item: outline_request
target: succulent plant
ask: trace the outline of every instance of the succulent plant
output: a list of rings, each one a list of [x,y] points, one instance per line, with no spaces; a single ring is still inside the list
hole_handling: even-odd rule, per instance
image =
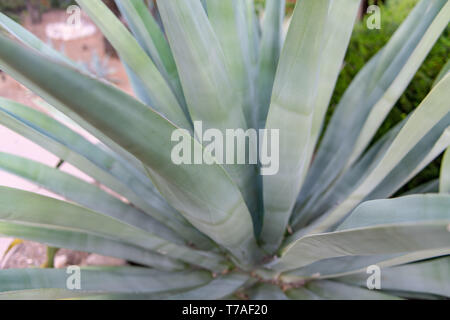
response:
[[[45,44],[2,14],[0,24],[22,44],[0,34],[0,68],[22,83],[100,142],[96,143],[48,115],[0,97],[0,123],[27,138],[89,175],[98,183],[94,185],[43,164],[1,152],[0,167],[61,196],[65,201],[0,186],[0,235],[36,241],[50,246],[103,254],[128,260],[135,266],[82,268],[79,286],[69,287],[66,269],[0,270],[0,298],[210,299],[237,298],[264,299],[356,299],[437,298],[450,297],[450,155],[444,158],[441,178],[395,198],[391,196],[450,145],[450,76],[445,68],[430,93],[414,111],[380,140],[372,141],[377,130],[448,23],[450,16],[450,3],[446,0],[421,0],[383,49],[363,68],[346,91],[325,131],[321,126],[345,55],[359,7],[359,0],[298,0],[285,38],[283,31],[285,1],[267,0],[262,23],[255,14],[252,0],[159,0],[156,20],[141,0],[116,0],[129,29],[100,1],[77,0],[115,48],[126,67],[136,98],[82,70],[77,64]],[[272,175],[260,175],[262,164],[175,164],[171,159],[173,131],[182,128],[182,137],[191,141],[193,155],[202,155],[207,145],[194,132],[193,124],[199,120],[207,129],[266,129],[279,131],[279,171]],[[371,290],[370,276],[375,276],[379,266],[381,290]]]

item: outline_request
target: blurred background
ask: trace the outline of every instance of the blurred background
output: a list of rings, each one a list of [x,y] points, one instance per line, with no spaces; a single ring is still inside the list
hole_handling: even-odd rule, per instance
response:
[[[92,73],[127,92],[132,94],[125,70],[112,47],[86,15],[81,13],[81,28],[73,28],[67,22],[69,15],[66,9],[77,3],[70,0],[0,0],[0,11],[21,24],[38,37],[76,61],[83,63]],[[361,4],[360,12],[336,88],[327,117],[328,122],[334,109],[348,86],[357,73],[374,54],[383,47],[414,6],[419,0],[363,0]],[[450,27],[447,27],[407,89],[394,107],[376,136],[375,140],[399,122],[421,102],[431,88],[435,78],[448,59],[450,51]],[[8,152],[36,160],[55,167],[59,159],[14,133],[0,126],[0,152]],[[2,253],[14,240],[10,239],[0,243],[0,268],[22,268],[41,265],[45,261],[46,251],[45,246],[32,243],[16,246],[14,251],[9,252],[9,257],[2,260]],[[45,112],[45,102],[0,70],[0,96],[14,100]],[[75,264],[122,264],[126,262],[98,256],[61,249],[55,262],[61,266]],[[438,158],[420,173],[398,193],[402,193],[423,183],[438,177],[441,158]],[[51,194],[7,173],[0,172],[0,184],[56,197]],[[374,4],[379,5],[381,10],[381,29],[369,29],[366,24],[368,6]],[[70,165],[64,164],[60,169],[90,182],[94,182]],[[286,0],[286,29],[296,0]],[[265,0],[254,0],[258,15],[263,18]],[[107,4],[116,15],[121,16],[113,0],[101,0]],[[149,7],[154,12],[155,4],[154,0],[146,0]]]

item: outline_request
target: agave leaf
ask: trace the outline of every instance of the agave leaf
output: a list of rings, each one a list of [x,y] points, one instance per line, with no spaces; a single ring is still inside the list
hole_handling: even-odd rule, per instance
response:
[[[152,236],[143,231],[112,218],[56,199],[44,197],[36,194],[4,187],[0,187],[1,192],[0,199],[2,206],[0,218],[3,222],[20,222],[26,224],[43,226],[45,224],[49,224],[69,230],[76,231],[85,231],[105,237],[122,241],[145,248],[152,245],[158,246],[158,242],[152,242]],[[27,197],[27,201],[20,201],[21,198]],[[37,210],[41,211],[36,213]]]
[[[245,2],[238,0],[223,1],[219,0],[207,0],[206,2],[208,9],[208,17],[220,43],[228,66],[231,79],[236,83],[235,88],[236,92],[240,95],[243,102],[243,108],[248,126],[256,128],[256,121],[254,115],[258,107],[258,103],[255,83],[256,70],[252,64],[251,49],[248,39],[248,33],[247,18],[245,14]]]
[[[248,294],[250,299],[253,300],[287,300],[289,299],[285,294],[280,288],[280,287],[274,285],[263,283],[262,283],[251,289]]]
[[[327,191],[323,196],[318,195],[313,197],[315,200],[299,210],[297,217],[295,227],[303,226],[313,218],[317,218],[321,214],[338,204],[348,197],[379,163],[382,159],[399,131],[404,126],[405,120],[394,128],[379,141],[354,165],[345,172]],[[450,128],[445,129],[450,122],[450,113],[434,126],[384,179],[370,194],[365,197],[365,201],[369,200],[386,198],[392,195],[408,181],[418,173],[444,150],[450,143]]]
[[[396,78],[383,94],[382,98],[372,107],[359,135],[352,154],[348,163],[354,162],[358,158],[368,145],[396,102],[403,93],[433,46],[443,31],[448,25],[450,18],[450,3],[447,1],[435,1],[431,1],[435,6],[430,5],[427,9],[427,16],[421,18],[420,24],[416,30],[411,34],[412,39],[398,52],[386,50],[382,52],[379,67],[382,73],[384,72],[382,64],[386,62],[390,62],[394,64],[401,63],[406,59],[404,54],[409,55],[410,63],[397,74]],[[390,61],[395,54],[398,54],[394,60]],[[424,23],[427,27],[420,29]],[[435,12],[430,17],[430,12]],[[416,39],[421,39],[416,43]]]
[[[158,1],[158,5],[162,18],[167,36],[173,52],[180,76],[189,111],[193,121],[202,121],[203,130],[212,129],[219,129],[225,137],[226,129],[247,129],[247,123],[244,115],[242,98],[236,89],[238,80],[233,78],[234,74],[230,70],[233,66],[229,65],[223,49],[204,10],[199,1],[186,1],[175,0],[171,1]],[[257,192],[254,186],[256,179],[256,165],[245,165],[227,164],[223,166],[239,188],[256,224],[260,218],[260,213],[256,211]],[[237,146],[238,150],[245,146],[245,142],[238,139]],[[202,137],[196,137],[202,141]]]
[[[30,47],[44,55],[52,58],[59,61],[63,62],[76,68],[80,68],[81,66],[77,64],[60,52],[54,49],[48,45],[43,42],[32,33],[10,18],[4,14],[0,12],[0,25],[20,41],[26,45]]]
[[[247,18],[245,15],[245,2],[238,0],[223,1],[221,0],[207,0],[206,2],[208,9],[208,17],[212,27],[220,43],[229,71],[230,77],[236,85],[234,90],[239,96],[243,104],[243,110],[248,126],[254,128],[258,128],[257,119],[258,106],[257,88],[255,83],[256,75],[256,67],[252,64],[251,49],[248,40],[248,33]],[[248,176],[245,181],[240,182],[240,186],[244,183],[258,184],[256,189],[252,184],[242,185],[241,190],[243,194],[253,218],[255,235],[259,236],[262,226],[262,206],[256,198],[260,195],[262,186],[262,178]],[[226,165],[227,169],[235,180],[241,175],[236,169]],[[252,171],[246,174],[256,174],[256,169],[247,168]],[[253,191],[257,189],[258,195]]]
[[[177,243],[185,243],[182,239],[174,234],[172,231],[157,221],[136,208],[126,204],[97,187],[66,173],[31,160],[5,153],[0,152],[0,169],[21,177],[78,204],[95,211],[109,216],[133,226],[154,234],[167,240]]]
[[[31,48],[37,51],[41,54],[54,60],[68,65],[95,78],[82,64],[76,63],[60,52],[57,51],[39,39],[30,32],[6,16],[0,13],[0,24],[26,46]],[[126,159],[138,169],[143,165],[138,161],[122,148],[112,142],[94,128],[89,126],[85,121],[78,117],[73,117],[71,120],[84,128],[90,128],[90,132],[96,137],[102,141],[107,141],[114,151]],[[143,84],[133,75],[135,74],[129,72],[133,86],[137,86],[138,89]],[[149,102],[146,99],[147,95],[146,94],[141,97],[143,101]],[[125,62],[125,66],[127,70],[129,69]],[[34,84],[29,84],[32,89]],[[137,93],[143,94],[138,91]]]
[[[448,208],[450,204],[450,197],[446,195],[417,195],[389,200],[378,200],[366,202],[359,206],[345,222],[335,232],[305,236],[291,243],[284,249],[281,258],[273,264],[273,268],[280,270],[291,270],[324,259],[347,256],[405,253],[426,250],[447,248],[450,235],[447,230],[450,219]],[[428,241],[418,241],[424,237]]]
[[[259,111],[258,120],[259,127],[264,128],[271,99],[273,86],[283,41],[282,30],[283,23],[285,12],[285,0],[267,0],[265,10],[262,26],[262,33],[259,56],[258,67],[258,83]]]
[[[162,254],[154,253],[145,249],[86,233],[64,230],[52,229],[49,227],[40,227],[28,226],[21,224],[0,222],[0,234],[6,236],[16,237],[45,244],[51,246],[86,252],[94,252],[99,254],[123,259],[147,266],[162,270],[179,270],[184,268],[183,264]],[[217,265],[209,268],[215,270],[220,270],[224,266]]]
[[[245,13],[247,22],[247,26],[248,40],[250,47],[250,51],[252,64],[256,67],[258,63],[260,51],[261,32],[260,22],[256,12],[253,0],[244,0],[245,4]]]
[[[450,3],[444,0],[423,0],[415,8],[399,28],[389,42],[360,72],[347,90],[340,102],[333,116],[304,185],[303,191],[299,197],[298,203],[303,204],[312,195],[322,193],[339,174],[357,160],[369,142],[384,117],[407,86],[423,60],[439,35],[446,26],[449,18]]]
[[[174,94],[165,80],[153,62],[125,27],[106,6],[102,1],[95,1],[77,0],[77,2],[82,8],[91,18],[101,30],[118,52],[120,56],[140,79],[147,89],[147,93],[150,97],[153,103],[152,108],[161,113],[180,127],[190,130],[191,126],[184,113]]]
[[[439,187],[439,191],[442,193],[450,193],[450,148],[448,148],[445,153],[442,163],[440,176]]]
[[[433,87],[437,85],[437,83],[443,79],[450,71],[450,59],[449,59],[440,72],[436,78],[433,84]]]
[[[37,289],[31,290],[9,291],[5,293],[0,293],[0,301],[3,300],[162,300],[167,299],[176,292],[181,291],[181,292],[186,290],[184,287],[183,289],[160,293],[114,293],[92,292],[87,292],[75,290],[53,289]]]
[[[107,267],[101,268],[99,267],[81,268],[81,291],[87,293],[102,293],[106,292],[115,293],[159,293],[195,287],[209,282],[211,277],[208,272],[200,271],[166,272],[144,268],[124,267]],[[13,269],[9,270],[0,270],[0,276],[3,280],[0,284],[0,291],[4,292],[37,289],[67,289],[68,275],[66,270],[50,269]]]
[[[189,110],[194,121],[202,120],[207,128],[217,128],[221,129],[232,128],[246,128],[245,122],[242,111],[242,103],[234,91],[229,89],[235,87],[231,78],[224,53],[205,12],[198,1],[176,1],[159,1],[158,6],[180,75]],[[225,114],[229,116],[228,122]],[[199,95],[198,89],[202,89]]]
[[[442,132],[450,122],[450,114],[448,114],[418,143],[370,194],[365,197],[364,201],[387,198],[392,195],[404,185],[408,181],[418,173],[435,158],[450,144],[449,128]],[[348,197],[369,174],[376,166],[383,157],[403,124],[403,123],[393,129],[381,140],[372,147],[353,167],[348,169],[326,193],[321,197],[317,196],[316,203],[308,205],[301,209],[302,216],[299,214],[298,224],[293,226],[298,229],[300,223],[303,225],[322,214]],[[382,144],[382,149],[379,148],[379,144]]]
[[[352,212],[352,213],[335,231],[339,231],[357,228],[381,225],[385,224],[412,223],[416,221],[431,220],[445,220],[450,219],[450,213],[448,209],[450,206],[450,196],[438,194],[428,194],[424,195],[413,195],[399,198],[369,201],[365,202]]]
[[[185,103],[176,65],[171,51],[167,41],[160,27],[155,19],[151,14],[143,0],[116,0],[116,4],[127,21],[129,26],[138,42],[155,64],[159,71],[170,85],[182,107],[185,108]]]
[[[439,192],[439,179],[435,179],[431,181],[430,181],[408,191],[402,194],[402,196],[404,196],[416,194],[435,193]]]
[[[400,299],[400,298],[384,293],[380,292],[376,290],[370,290],[356,286],[351,285],[342,283],[336,281],[324,280],[319,281],[314,281],[307,284],[306,288],[316,295],[323,299],[340,300],[396,300]]]
[[[167,297],[171,295],[170,293],[148,293],[150,294],[142,293],[127,293],[123,294],[108,293],[104,294],[99,294],[76,297],[74,300],[103,300],[146,300],[144,301],[153,300],[158,300],[158,301],[162,300],[167,299]],[[175,290],[178,291],[180,290]]]
[[[109,147],[115,152],[127,161],[137,169],[142,169],[142,163],[140,162],[128,152],[119,146],[110,139],[103,134],[96,128],[92,126],[74,113],[73,113],[60,101],[53,99],[51,95],[48,94],[48,92],[37,84],[29,81],[29,79],[24,78],[17,70],[9,69],[8,73],[21,83],[26,85],[30,89],[40,96],[50,104],[54,106],[57,105],[59,110],[64,114],[73,120],[75,123],[98,139]],[[76,67],[70,66],[72,67],[84,73],[85,72]],[[63,63],[62,61],[55,59],[57,60],[52,60],[53,62],[57,61]],[[7,66],[2,65],[3,70],[5,70]],[[48,57],[52,59],[52,57]],[[0,60],[0,64],[2,63]],[[66,63],[63,64],[67,65]]]
[[[373,255],[404,253],[435,249],[448,247],[449,235],[447,228],[450,220],[433,222],[431,221],[420,222],[409,224],[395,224],[363,228],[306,236],[301,238],[284,249],[281,258],[275,262],[271,268],[282,271],[293,270],[313,263],[323,259],[346,256]],[[417,239],[428,239],[421,243],[417,243]]]
[[[404,291],[396,291],[390,290],[385,292],[392,295],[394,295],[403,299],[422,300],[442,300],[442,297],[437,295],[421,293],[412,292]]]
[[[290,212],[293,206],[293,200],[299,191],[305,163],[304,153],[308,144],[313,111],[313,104],[316,94],[315,85],[319,77],[320,63],[320,53],[323,48],[324,25],[326,24],[330,2],[326,0],[312,1],[302,1],[296,7],[287,38],[281,55],[273,90],[271,104],[267,118],[266,129],[280,129],[279,157],[280,161],[280,167],[277,174],[263,177],[264,217],[264,222],[261,237],[265,247],[270,252],[276,250],[285,231]]]
[[[325,34],[327,35],[325,46],[323,50],[318,85],[318,94],[315,101],[313,119],[310,142],[308,144],[308,150],[306,156],[308,166],[310,165],[315,148],[320,135],[327,109],[330,103],[335,85],[339,74],[341,70],[344,58],[354,25],[355,18],[358,7],[358,1],[339,0],[341,1],[333,1],[330,8],[329,21],[326,26]],[[305,170],[303,180],[308,172]],[[346,24],[341,22],[346,20]]]
[[[450,112],[446,117],[439,122],[403,159],[381,183],[364,199],[369,200],[387,198],[391,196],[405,184],[415,176],[445,150],[450,144],[450,126],[446,128],[440,137],[436,138],[442,130],[443,126],[450,124]]]
[[[450,73],[434,88],[409,118],[382,158],[376,166],[359,186],[349,195],[347,199],[331,210],[310,227],[308,232],[320,232],[331,227],[342,219],[352,210],[383,181],[421,140],[440,123],[441,120],[448,121],[448,115],[450,110],[450,106],[447,102],[450,98]]]
[[[73,113],[83,118],[121,146],[129,151],[146,165],[153,182],[165,199],[198,229],[226,248],[243,263],[249,263],[259,258],[250,215],[239,190],[220,165],[174,165],[171,156],[173,143],[170,137],[178,128],[154,111],[116,88],[81,74],[71,68],[53,63],[46,59],[38,56],[7,39],[0,37],[0,64],[6,71],[15,70],[30,82],[38,84],[51,96],[60,101]],[[200,158],[204,148],[186,132],[181,130],[182,138],[194,146],[193,155]],[[75,95],[78,90],[82,90],[84,95]],[[62,105],[54,105],[58,108]]]
[[[57,109],[45,101],[40,98],[33,99],[33,103],[46,115],[66,126],[70,128],[74,131],[87,138],[88,139],[92,137],[86,131],[74,121],[61,112]],[[0,97],[1,101],[2,101],[3,105],[7,105],[11,104],[12,105],[21,106],[21,104],[15,101],[6,99]]]
[[[233,273],[224,275],[212,280],[212,281],[205,285],[189,291],[173,295],[167,298],[170,300],[202,300],[206,299],[211,300],[215,300],[224,298],[232,294],[242,286],[244,285],[249,278],[247,275],[238,273]]]
[[[331,96],[333,86],[325,85],[319,85],[321,78],[321,63],[327,59],[332,59],[326,64],[334,70],[336,79],[340,68],[334,68],[334,64],[341,65],[354,21],[350,19],[343,21],[337,19],[333,16],[342,10],[352,12],[356,18],[358,1],[350,0],[335,1],[319,0],[317,1],[303,1],[298,3],[295,9],[291,24],[281,56],[274,84],[271,103],[267,120],[266,129],[280,129],[280,139],[279,149],[280,159],[280,167],[277,174],[270,176],[264,176],[264,202],[265,210],[263,231],[261,236],[269,251],[273,251],[280,243],[303,180],[305,170],[309,168],[309,160],[307,156],[316,104],[320,95]],[[347,25],[343,29],[348,31],[347,42],[343,41],[335,44],[339,55],[325,54],[329,39],[327,31],[337,28],[342,24]]]
[[[299,287],[301,288],[296,288],[287,290],[285,294],[291,299],[294,300],[323,300],[323,299],[313,292],[304,287]]]
[[[153,106],[154,102],[148,93],[146,85],[143,82],[139,77],[131,68],[126,62],[122,61],[122,63],[124,66],[134,92],[140,101],[144,102],[147,106]],[[176,86],[180,86],[179,79],[172,79],[173,83],[172,88],[175,87],[174,90],[179,102],[185,113],[188,112],[184,109],[186,109],[184,98],[182,95],[180,98],[180,93],[176,90],[180,90],[180,88],[177,89]],[[120,11],[124,10],[119,5]],[[162,75],[166,74],[162,71],[160,71]],[[189,120],[189,115],[186,114],[186,116]],[[164,78],[168,79],[169,75]],[[168,81],[170,85],[170,79],[166,81]],[[140,37],[137,37],[138,42]],[[157,66],[159,64],[155,63]],[[175,76],[178,77],[178,74]],[[177,81],[178,83],[174,82]],[[126,16],[126,14],[123,15]]]
[[[0,221],[10,223],[47,228],[51,227],[57,230],[63,230],[81,233],[86,233],[105,238],[157,252],[174,258],[178,258],[190,263],[197,264],[205,263],[206,265],[210,265],[207,260],[216,261],[220,261],[221,257],[212,253],[195,250],[188,247],[170,242],[150,233],[124,223],[114,218],[62,201],[41,196],[36,194],[4,187],[0,187],[0,200],[1,206],[0,217]]]
[[[24,132],[25,129],[19,130],[19,125],[13,127],[13,123],[21,124],[33,130],[37,135],[37,133],[62,145],[67,149],[82,156],[117,179],[121,179],[135,189],[142,189],[137,193],[149,197],[156,192],[154,187],[144,174],[113,153],[108,151],[100,144],[95,145],[82,136],[66,126],[46,115],[33,109],[16,102],[6,99],[0,97],[0,104],[2,116],[11,120],[2,119],[2,124],[14,131],[18,131],[27,138],[40,145],[39,139],[34,139],[32,134]],[[69,156],[63,157],[61,152],[52,151],[56,148],[48,147],[44,145],[43,147],[54,153],[61,158],[70,158]],[[119,189],[114,183],[104,183],[114,190]],[[93,178],[97,179],[100,174],[93,172]],[[86,170],[79,164],[75,165],[83,171]],[[133,187],[134,183],[138,187]],[[67,155],[71,152],[66,151]],[[99,180],[104,180],[100,177]],[[138,180],[132,183],[129,182]]]
[[[72,164],[112,190],[123,196],[151,216],[175,230],[186,239],[195,243],[200,247],[208,243],[207,239],[198,232],[181,220],[181,216],[173,209],[159,196],[152,191],[153,187],[147,177],[142,177],[140,173],[113,155],[108,153],[101,148],[92,144],[82,137],[58,122],[43,114],[32,109],[6,99],[0,98],[0,123],[34,142]]]
[[[153,102],[150,97],[147,93],[147,89],[143,83],[132,69],[124,62],[122,62],[128,76],[129,81],[134,93],[139,100],[145,104],[149,106],[153,106]]]
[[[308,206],[311,202],[315,201],[311,198],[317,198],[327,190],[328,186],[321,183],[316,183],[319,178],[322,171],[318,170],[319,163],[320,161],[324,169],[327,163],[322,160],[329,156],[333,156],[334,154],[325,155],[325,148],[320,147],[316,153],[314,160],[311,165],[306,177],[300,193],[296,201],[296,207],[301,208]],[[356,90],[357,84],[360,83],[364,83],[368,81],[375,67],[380,55],[380,52],[372,58],[360,72],[356,75],[346,93],[351,101],[346,106],[352,106],[359,100],[365,93],[361,90]],[[332,125],[336,125],[332,122],[338,121],[342,124],[343,119],[339,118],[343,116],[343,112],[338,112],[339,108],[339,104],[337,109],[334,113],[323,139],[321,146],[328,142],[324,139],[331,139],[328,133]],[[335,176],[333,179],[329,179],[328,184],[332,183],[336,178]],[[341,126],[342,130],[346,128],[345,126]],[[314,181],[313,177],[317,178]],[[338,176],[340,173],[336,173]]]
[[[16,291],[0,292],[0,301],[5,300],[9,300],[13,301],[22,300],[30,301],[31,300],[52,300],[73,299],[92,296],[92,293],[80,292],[76,290],[54,289],[35,289],[31,290],[24,290]]]
[[[448,271],[450,270],[450,258],[448,256],[427,261],[408,264],[401,266],[381,269],[381,284],[382,290],[402,291],[409,292],[434,294],[445,297],[450,297],[450,275]],[[357,274],[342,278],[339,280],[364,286],[367,279],[367,274]]]
[[[356,188],[358,184],[365,179],[382,158],[403,126],[406,121],[402,121],[388,132],[367,151],[363,157],[336,180],[332,186],[322,194],[314,194],[309,202],[302,207],[298,206],[296,207],[291,220],[293,228],[297,230],[306,225],[314,219],[318,217],[329,209],[343,200]]]
[[[185,1],[175,0],[173,1],[158,1],[158,5],[165,29],[179,72],[190,113],[193,121],[202,120],[205,128],[214,128],[222,130],[234,128],[247,128],[242,106],[242,102],[236,91],[231,89],[236,87],[234,83],[222,47],[206,14],[199,1]],[[201,88],[201,94],[199,94],[199,88]]]
[[[374,265],[384,268],[441,256],[450,254],[450,248],[445,248],[443,249],[439,249],[419,251],[407,254],[371,255],[373,256],[349,256],[327,259],[323,260],[290,272],[281,275],[281,277],[284,281],[289,282],[304,281],[310,279],[326,279],[340,277],[367,271],[367,267]]]

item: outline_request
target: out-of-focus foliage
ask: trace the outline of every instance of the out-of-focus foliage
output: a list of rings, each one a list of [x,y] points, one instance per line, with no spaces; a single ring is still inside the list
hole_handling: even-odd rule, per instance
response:
[[[18,20],[21,12],[27,9],[26,3],[27,4],[25,0],[0,0],[0,11],[7,14],[16,20]],[[72,0],[32,0],[33,4],[39,5],[41,12],[49,9],[64,9],[71,5],[76,3]]]
[[[24,9],[25,9],[25,0],[4,0],[0,1],[0,11],[7,14],[9,16],[16,21],[19,21],[20,16],[19,18],[18,12],[19,12]]]
[[[40,5],[43,9],[52,8],[65,8],[70,5],[76,2],[72,0],[31,0],[33,2]],[[17,11],[22,10],[26,8],[26,0],[0,0],[0,10],[5,11]]]
[[[12,11],[13,10],[17,10],[25,8],[25,0],[4,0],[0,1],[0,10],[4,11],[8,10]]]
[[[329,121],[336,105],[355,76],[378,51],[388,42],[392,35],[419,0],[389,0],[386,5],[381,5],[381,29],[369,30],[366,25],[367,18],[356,25],[347,53],[343,69],[339,77],[327,116],[326,123]],[[415,109],[429,92],[435,79],[444,65],[450,53],[450,26],[443,33],[431,51],[409,86],[390,113],[376,135],[374,141],[380,138],[399,122],[405,118],[411,111]],[[409,182],[400,192],[412,189],[417,186],[438,177],[440,168],[441,156],[419,174],[416,178]]]

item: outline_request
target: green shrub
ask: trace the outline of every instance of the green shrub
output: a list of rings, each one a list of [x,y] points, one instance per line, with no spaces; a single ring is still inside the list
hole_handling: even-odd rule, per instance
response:
[[[0,9],[2,12],[7,11],[16,11],[25,8],[25,0],[1,0],[0,3]]]
[[[8,13],[9,16],[17,17],[23,10],[26,10],[26,0],[0,0],[0,11],[4,13]],[[57,9],[64,9],[71,5],[75,4],[75,1],[71,0],[40,0],[40,6],[42,11],[46,10],[50,8]]]
[[[25,0],[1,0],[0,3],[0,11],[7,14],[8,16],[16,21],[20,21],[20,18],[18,14],[20,11],[24,10],[26,6],[25,4]]]
[[[51,8],[60,9],[65,9],[71,5],[75,5],[77,3],[73,0],[51,0],[50,2],[50,6]]]
[[[328,122],[335,107],[353,78],[372,56],[386,44],[392,35],[409,13],[418,0],[389,0],[386,5],[381,6],[382,20],[382,25],[380,30],[371,30],[367,28],[365,20],[357,24],[354,31],[345,60],[345,65],[339,77],[336,88],[327,117]],[[446,60],[450,53],[450,28],[447,28],[436,43],[409,86],[390,113],[384,123],[380,128],[374,140],[376,140],[381,137],[396,124],[407,116],[414,108],[418,106],[430,90],[435,79],[446,62]],[[410,181],[400,192],[408,190],[439,176],[439,172],[441,157],[439,157],[419,174],[416,178]]]

